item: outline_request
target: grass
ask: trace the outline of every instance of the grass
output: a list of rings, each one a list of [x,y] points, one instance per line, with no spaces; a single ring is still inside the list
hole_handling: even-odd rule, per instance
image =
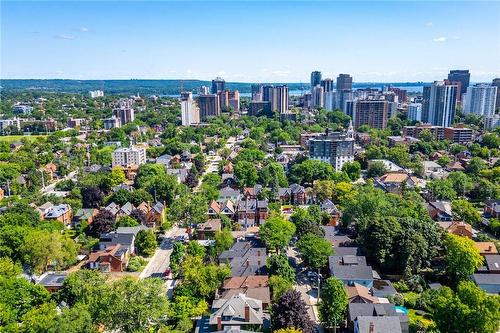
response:
[[[6,136],[0,136],[0,142],[7,142],[8,144],[12,144],[10,143],[21,141],[23,138],[31,141],[35,141],[38,138],[44,138],[47,136],[45,135],[29,135],[31,136],[23,135],[10,135]]]

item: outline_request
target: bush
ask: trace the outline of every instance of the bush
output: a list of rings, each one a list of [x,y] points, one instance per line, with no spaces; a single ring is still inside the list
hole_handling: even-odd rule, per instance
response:
[[[127,270],[131,272],[138,272],[143,270],[146,264],[146,261],[141,257],[136,256],[131,258],[128,265]]]

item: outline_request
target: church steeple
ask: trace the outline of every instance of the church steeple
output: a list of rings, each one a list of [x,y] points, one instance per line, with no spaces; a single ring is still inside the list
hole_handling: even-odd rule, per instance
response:
[[[352,120],[350,120],[349,126],[347,132],[347,138],[352,139],[354,139],[354,131],[352,123]]]

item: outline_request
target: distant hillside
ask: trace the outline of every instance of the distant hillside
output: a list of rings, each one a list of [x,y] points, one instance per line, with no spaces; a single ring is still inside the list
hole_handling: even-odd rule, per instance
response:
[[[184,90],[196,91],[200,86],[211,86],[211,81],[193,80],[75,80],[53,79],[46,80],[38,79],[4,79],[0,81],[0,89],[5,91],[26,90],[36,90],[56,92],[79,93],[86,93],[91,90],[103,90],[107,94],[134,94],[149,95],[153,94],[160,95],[170,95],[179,94],[181,83]],[[226,87],[232,90],[238,90],[242,93],[251,93],[251,83],[227,82]],[[291,90],[309,89],[308,84],[300,83],[286,83]],[[354,87],[380,87],[391,83],[354,83]],[[419,86],[423,84],[419,82],[417,83],[394,83],[398,86]]]

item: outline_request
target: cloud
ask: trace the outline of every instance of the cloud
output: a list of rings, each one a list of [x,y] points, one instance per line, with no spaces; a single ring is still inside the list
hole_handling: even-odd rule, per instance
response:
[[[74,35],[64,34],[59,34],[53,37],[56,37],[54,38],[68,40],[72,40],[76,38]]]
[[[427,22],[426,21],[425,26],[430,27],[434,26],[433,25],[433,22],[429,22],[431,21]]]
[[[88,32],[89,30],[90,29],[84,26],[83,26],[79,28],[79,31],[82,32]]]
[[[447,41],[447,38],[445,37],[437,37],[432,40],[432,41],[438,43],[443,43]]]

